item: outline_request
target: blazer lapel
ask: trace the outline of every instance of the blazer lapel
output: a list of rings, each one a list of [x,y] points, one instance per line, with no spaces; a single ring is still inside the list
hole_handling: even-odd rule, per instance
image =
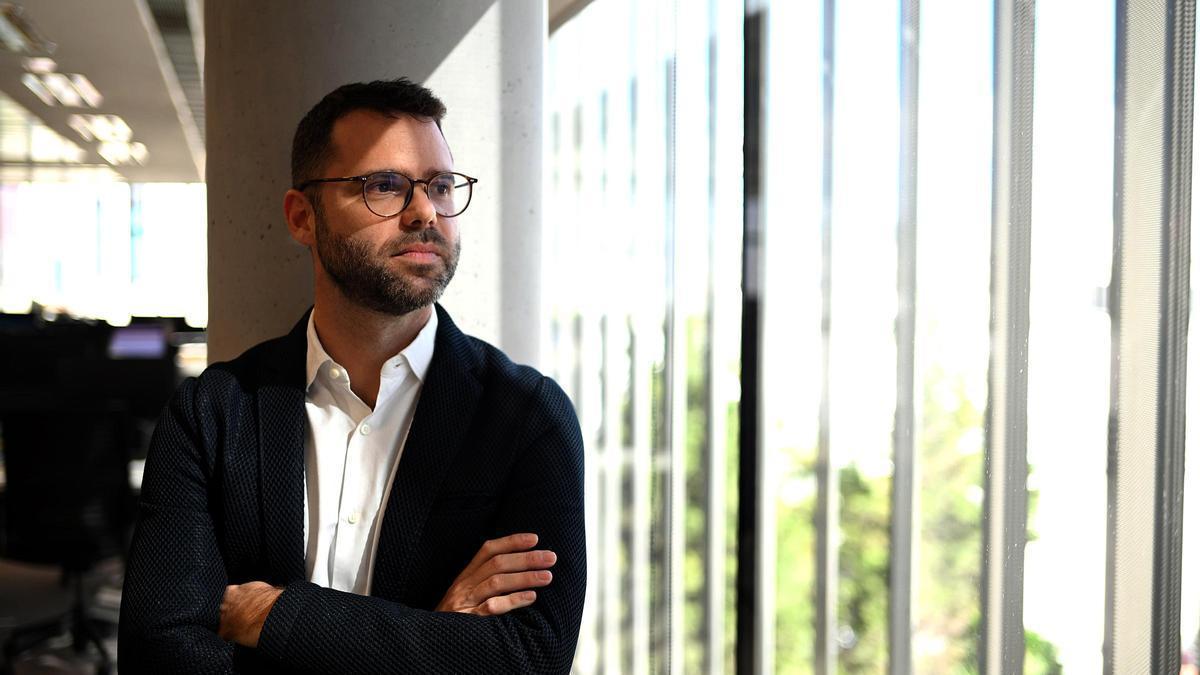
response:
[[[306,423],[304,382],[308,311],[300,321],[264,362],[263,378],[257,393],[260,482],[258,493],[263,526],[262,539],[269,583],[284,584],[305,578],[303,530],[305,427]]]
[[[439,320],[433,357],[401,456],[384,515],[375,560],[371,594],[394,599],[403,596],[411,576],[412,556],[432,504],[439,491],[446,473],[460,449],[471,425],[483,387],[474,372],[482,365],[479,352],[457,328],[440,305],[435,305]]]

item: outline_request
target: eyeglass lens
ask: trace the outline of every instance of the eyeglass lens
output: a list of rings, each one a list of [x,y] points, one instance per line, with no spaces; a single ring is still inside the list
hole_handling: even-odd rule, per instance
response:
[[[381,217],[390,217],[399,213],[405,208],[414,188],[414,182],[404,175],[393,172],[380,172],[367,176],[363,186],[365,201],[370,210]],[[462,213],[467,207],[471,199],[472,185],[465,175],[447,172],[439,174],[426,181],[415,181],[422,183],[436,212],[443,217],[451,217]]]

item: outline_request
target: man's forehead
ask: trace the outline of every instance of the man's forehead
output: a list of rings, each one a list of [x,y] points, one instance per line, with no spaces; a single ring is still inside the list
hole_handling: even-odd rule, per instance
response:
[[[370,110],[350,111],[335,122],[332,135],[332,156],[338,164],[350,166],[366,163],[378,168],[407,168],[414,169],[435,168],[441,170],[451,168],[452,156],[440,129],[433,120],[405,114],[389,115]],[[410,167],[393,166],[389,163],[402,162]]]

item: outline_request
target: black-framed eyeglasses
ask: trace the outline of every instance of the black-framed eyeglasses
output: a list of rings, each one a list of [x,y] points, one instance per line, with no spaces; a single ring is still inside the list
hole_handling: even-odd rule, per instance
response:
[[[414,179],[398,172],[382,171],[359,176],[310,179],[294,187],[301,191],[314,184],[338,182],[361,182],[364,202],[369,210],[378,216],[386,218],[399,214],[410,204],[416,184],[423,184],[427,195],[437,214],[443,217],[454,217],[466,210],[471,200],[474,185],[478,179],[454,172],[441,172],[428,179]]]

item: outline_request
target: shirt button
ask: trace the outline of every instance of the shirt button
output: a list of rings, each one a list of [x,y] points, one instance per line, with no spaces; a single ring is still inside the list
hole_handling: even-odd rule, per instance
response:
[[[359,513],[351,513],[347,518],[347,522],[352,525],[357,523],[359,519]]]
[[[363,423],[360,428],[360,433],[364,435],[369,435],[371,431],[371,428],[369,424]]]
[[[332,379],[337,380],[341,378],[341,370],[337,368],[331,368],[329,372]]]

